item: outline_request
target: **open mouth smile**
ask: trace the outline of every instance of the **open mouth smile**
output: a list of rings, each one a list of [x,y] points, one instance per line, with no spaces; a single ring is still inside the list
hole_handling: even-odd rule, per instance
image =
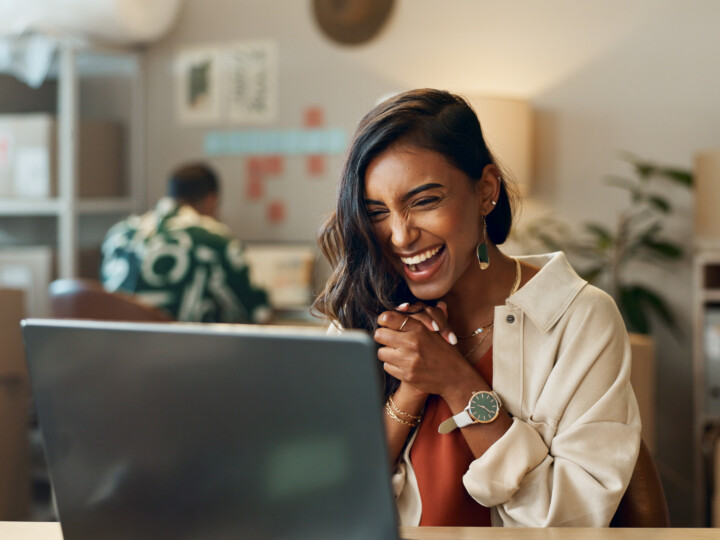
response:
[[[410,257],[399,257],[404,266],[405,273],[411,278],[425,278],[429,276],[445,250],[445,245],[432,247],[423,252]]]

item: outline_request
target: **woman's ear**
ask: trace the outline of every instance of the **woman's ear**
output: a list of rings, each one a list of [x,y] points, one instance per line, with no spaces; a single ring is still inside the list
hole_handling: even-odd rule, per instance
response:
[[[500,170],[495,164],[489,164],[484,167],[479,183],[479,196],[480,212],[483,216],[489,214],[494,208],[499,197],[501,181],[502,183]]]

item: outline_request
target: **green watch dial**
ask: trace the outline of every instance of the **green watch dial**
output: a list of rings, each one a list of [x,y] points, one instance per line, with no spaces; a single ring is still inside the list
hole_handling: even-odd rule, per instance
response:
[[[471,416],[476,422],[485,423],[493,421],[498,415],[500,406],[497,400],[493,394],[489,392],[478,392],[472,396],[469,406],[469,412]]]

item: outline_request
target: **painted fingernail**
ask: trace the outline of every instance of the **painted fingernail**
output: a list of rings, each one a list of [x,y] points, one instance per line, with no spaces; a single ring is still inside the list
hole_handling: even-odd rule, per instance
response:
[[[409,305],[410,304],[406,302],[397,306],[398,311],[399,310],[402,310],[407,309],[407,308]]]
[[[452,332],[451,332],[448,337],[449,341],[452,345],[456,345],[458,341],[456,335]]]
[[[440,329],[437,323],[433,320],[432,322],[432,326],[434,330],[434,331],[438,332]]]

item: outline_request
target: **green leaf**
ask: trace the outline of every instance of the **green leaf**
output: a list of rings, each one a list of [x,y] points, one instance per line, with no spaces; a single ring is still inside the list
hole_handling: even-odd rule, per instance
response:
[[[536,237],[545,247],[551,251],[559,251],[562,249],[560,244],[553,238],[549,235],[544,233],[537,233]]]
[[[626,322],[628,331],[644,334],[649,334],[650,327],[648,319],[639,300],[634,293],[634,287],[621,286],[619,291],[620,297],[618,306]]]
[[[658,241],[645,237],[641,238],[641,245],[655,253],[667,259],[677,260],[683,256],[683,249],[678,245],[674,243],[666,241]]]
[[[597,266],[584,271],[578,274],[589,283],[594,283],[597,278],[606,270],[606,266]]]
[[[690,188],[693,184],[693,177],[692,172],[682,168],[667,166],[659,166],[641,158],[629,152],[621,152],[620,159],[632,165],[642,181],[646,180],[653,176],[661,176]]]
[[[656,170],[656,174],[660,175],[686,187],[692,187],[694,182],[692,172],[685,170],[667,167],[661,167]]]
[[[638,298],[639,302],[656,313],[667,325],[669,327],[674,330],[677,326],[673,315],[665,302],[658,294],[644,286],[636,285],[633,287],[635,296]]]
[[[584,228],[599,240],[601,244],[611,244],[613,240],[613,237],[610,231],[605,227],[601,225],[592,223],[587,223]]]
[[[627,318],[628,326],[628,330],[646,334],[650,331],[649,313],[653,312],[672,330],[676,337],[680,337],[676,321],[665,301],[655,292],[645,286],[635,284],[620,287],[621,301],[621,311]]]
[[[614,187],[618,187],[626,190],[635,196],[638,192],[637,182],[623,177],[613,176],[608,176],[606,179],[606,183]]]
[[[668,213],[671,209],[669,202],[665,199],[659,196],[649,196],[647,199],[648,203],[660,211],[664,213]]]

